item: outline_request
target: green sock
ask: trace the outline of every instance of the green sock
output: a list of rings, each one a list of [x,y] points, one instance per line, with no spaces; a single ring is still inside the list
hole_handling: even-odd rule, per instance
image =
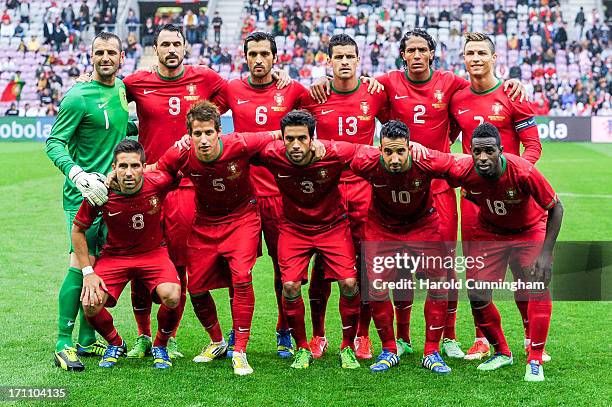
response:
[[[69,267],[66,275],[59,292],[58,301],[59,305],[58,310],[58,339],[56,345],[56,351],[61,351],[66,345],[73,348],[72,334],[78,313],[81,306],[80,301],[80,297],[82,286],[82,273],[79,268]]]
[[[80,317],[79,333],[78,338],[78,343],[83,346],[87,346],[93,344],[96,340],[95,329],[90,325],[86,319],[84,311],[80,305],[79,309]]]

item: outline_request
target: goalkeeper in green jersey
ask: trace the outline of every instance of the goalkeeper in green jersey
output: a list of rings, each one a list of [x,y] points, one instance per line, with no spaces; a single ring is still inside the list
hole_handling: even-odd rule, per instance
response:
[[[66,177],[63,189],[63,207],[65,212],[69,239],[72,223],[83,198],[96,205],[101,205],[107,201],[107,190],[104,184],[104,177],[111,169],[114,148],[134,127],[128,126],[128,108],[124,83],[115,76],[124,58],[120,37],[103,31],[94,38],[92,45],[93,81],[86,83],[78,83],[67,92],[61,103],[58,115],[46,144],[47,155]],[[106,346],[96,339],[95,332],[81,313],[78,341],[75,347],[72,340],[72,332],[80,307],[80,298],[83,275],[70,243],[70,264],[59,293],[58,337],[55,352],[55,364],[65,370],[82,371],[84,366],[77,356],[102,355]],[[92,258],[96,256],[104,241],[105,230],[99,217],[86,234]]]

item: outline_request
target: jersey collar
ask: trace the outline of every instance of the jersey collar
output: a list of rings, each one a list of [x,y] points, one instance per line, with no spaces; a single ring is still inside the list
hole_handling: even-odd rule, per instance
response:
[[[507,168],[507,161],[504,155],[502,153],[500,156],[502,163],[502,169],[501,173],[499,177],[495,178],[495,180],[499,180],[505,173]],[[481,174],[476,166],[474,166],[474,168],[477,174],[481,177],[486,179],[490,179],[488,178],[486,178]]]
[[[163,76],[159,71],[159,68],[156,69],[156,72],[159,78],[165,81],[173,81],[179,79],[184,76],[185,72],[185,66],[183,66],[183,68],[181,72],[177,75],[172,77]]]
[[[251,78],[250,74],[247,79],[248,85],[256,89],[262,89],[268,87],[276,82],[274,79],[271,81],[267,83],[261,84],[256,84],[252,83]]]
[[[361,83],[359,79],[357,85],[354,89],[347,91],[342,91],[335,89],[332,83],[330,83],[331,90],[335,93],[341,95],[346,95],[354,93],[358,90],[361,85]]]
[[[424,84],[430,81],[433,75],[433,70],[430,66],[430,72],[428,78],[424,80],[420,81],[416,81],[411,79],[408,74],[408,70],[406,68],[404,71],[405,76],[408,81],[413,84]]]
[[[489,94],[493,92],[500,87],[502,83],[503,83],[501,79],[499,79],[497,84],[491,88],[483,91],[477,91],[472,87],[470,87],[471,92],[477,95],[484,95]]]

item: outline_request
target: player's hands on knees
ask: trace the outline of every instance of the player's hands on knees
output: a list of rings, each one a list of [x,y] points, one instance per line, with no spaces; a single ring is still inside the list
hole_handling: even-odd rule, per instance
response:
[[[174,147],[178,148],[180,150],[189,150],[191,146],[191,142],[189,134],[185,134],[182,138],[178,140],[174,143]]]
[[[284,70],[279,70],[277,71],[273,71],[272,74],[273,79],[277,81],[276,85],[277,89],[282,89],[286,87],[290,84],[292,80],[288,73]]]
[[[361,76],[360,79],[363,83],[367,83],[368,85],[368,92],[371,94],[379,93],[385,89],[383,85],[378,81],[375,78],[371,77]]]
[[[78,83],[84,83],[91,82],[92,80],[92,74],[90,73],[81,73],[83,74],[79,75],[75,82]]]
[[[546,288],[549,285],[552,275],[553,258],[552,253],[544,250],[542,252],[536,261],[534,266],[530,270],[530,277],[532,282],[543,282]]]
[[[311,97],[319,103],[323,103],[327,101],[327,97],[331,94],[331,86],[329,78],[325,76],[316,79],[309,88],[309,93]]]
[[[409,143],[410,152],[412,157],[414,161],[426,160],[428,157],[428,149],[419,143],[411,141]]]
[[[93,307],[97,305],[102,304],[104,296],[104,292],[106,292],[107,288],[103,280],[98,276],[94,272],[83,277],[83,285],[80,299],[84,307],[89,306]]]
[[[108,191],[105,184],[106,178],[103,174],[97,173],[91,173],[85,172],[80,166],[74,165],[69,172],[69,178],[75,185],[85,199],[93,206],[100,206],[108,201]]]
[[[520,80],[512,78],[514,79],[505,80],[504,85],[504,92],[505,90],[512,101],[514,101],[519,95],[519,102],[523,102],[525,100],[529,101],[529,96],[527,90]]]
[[[316,140],[313,140],[310,147],[314,154],[313,162],[321,160],[325,156],[326,152],[326,149],[324,144],[319,140],[314,139]]]

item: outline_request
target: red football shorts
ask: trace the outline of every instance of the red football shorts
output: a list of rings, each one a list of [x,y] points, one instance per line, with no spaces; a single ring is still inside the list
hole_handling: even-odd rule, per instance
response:
[[[371,186],[366,180],[348,183],[344,182],[339,183],[339,187],[344,204],[347,209],[348,216],[350,224],[351,233],[356,250],[360,251],[360,243],[363,238],[364,230],[371,198]]]
[[[167,244],[170,257],[176,266],[178,267],[187,265],[187,240],[191,230],[196,208],[195,199],[195,188],[192,186],[181,186],[167,195],[163,205],[163,218],[164,236]]]
[[[258,207],[261,220],[263,235],[266,243],[268,254],[271,257],[276,260],[278,256],[278,244],[280,223],[280,219],[282,215],[282,196],[260,196],[262,197],[257,197]]]
[[[188,275],[188,289],[191,295],[196,295],[214,289],[228,287],[234,284],[248,283],[252,281],[251,271],[256,262],[260,245],[261,223],[257,211],[252,211],[242,218],[230,223],[214,224],[201,224],[195,223],[187,243],[188,255],[187,271]],[[230,268],[224,267],[224,260]]]
[[[428,278],[442,279],[446,278],[448,271],[442,267],[448,253],[440,231],[440,218],[437,212],[433,211],[408,227],[396,228],[384,227],[372,219],[367,220],[365,231],[365,262],[370,283],[374,279],[382,279],[386,281],[394,281],[400,278],[412,278],[411,273],[419,273]],[[419,266],[412,270],[404,268],[382,267],[382,258],[390,257],[395,258],[397,254],[415,257],[428,258],[427,263],[419,263]],[[368,287],[362,286],[362,290]]]
[[[510,263],[518,265],[522,271],[531,268],[540,254],[546,233],[546,217],[529,229],[515,234],[501,234],[490,231],[481,226],[473,227],[469,232],[472,240],[463,242],[464,256],[469,256],[475,259],[479,257],[481,261],[476,263],[473,267],[467,267],[466,278],[481,281],[504,281],[507,268]]]
[[[447,189],[446,191],[434,194],[433,195],[433,205],[436,209],[440,218],[440,233],[444,241],[451,242],[455,242],[457,239],[458,223],[458,215],[455,189]]]
[[[148,289],[154,302],[161,303],[155,290],[157,286],[163,283],[168,283],[181,284],[175,267],[169,257],[167,247],[161,247],[150,251],[133,255],[115,256],[109,256],[102,254],[97,260],[95,264],[95,272],[105,283],[109,296],[105,306],[108,307],[114,307],[126,284],[131,280],[138,280]]]
[[[355,253],[348,220],[344,220],[324,231],[310,235],[297,230],[285,222],[281,223],[278,254],[282,282],[301,281],[305,284],[308,280],[308,265],[313,254],[317,253],[323,264],[325,279],[334,280],[343,280],[349,278],[357,278],[357,273],[355,267]]]

